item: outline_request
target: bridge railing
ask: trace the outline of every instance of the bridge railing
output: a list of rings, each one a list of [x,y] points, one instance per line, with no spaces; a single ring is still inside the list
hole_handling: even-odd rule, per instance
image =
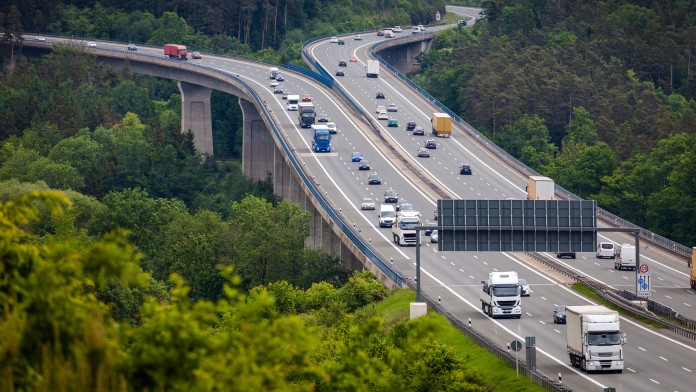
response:
[[[455,113],[424,90],[386,61],[375,51],[386,45],[392,46],[393,42],[408,41],[408,37],[376,43],[371,47],[371,54],[395,76],[406,84],[428,101],[445,113],[449,114],[452,118],[462,129],[492,152],[500,159],[513,167],[519,172],[527,176],[536,176],[541,175],[533,170],[498,146]],[[652,232],[614,214],[608,211],[598,207],[597,214],[599,218],[616,226],[639,229],[641,238],[658,245],[690,260],[692,251],[690,247],[684,245]],[[562,198],[573,200],[582,200],[578,196],[556,184],[554,192]],[[423,33],[432,37],[434,33]]]
[[[291,164],[295,169],[303,182],[330,218],[359,250],[399,287],[403,287],[403,277],[383,260],[353,231],[352,226],[346,223],[340,214],[335,211],[309,178],[296,158],[266,106],[265,101],[242,79],[231,73],[191,62],[176,60],[171,60],[164,57],[143,53],[136,53],[130,52],[128,55],[175,63],[184,68],[189,67],[203,69],[207,72],[212,72],[233,80],[244,88],[246,93],[255,101],[266,119]],[[297,66],[286,66],[244,58],[244,60],[281,67],[299,72],[324,84],[327,82],[326,78],[322,75],[303,67]],[[109,52],[123,54],[123,49],[101,48],[89,50],[98,50],[102,52]],[[238,58],[238,56],[227,56]],[[44,43],[46,41],[36,41]]]

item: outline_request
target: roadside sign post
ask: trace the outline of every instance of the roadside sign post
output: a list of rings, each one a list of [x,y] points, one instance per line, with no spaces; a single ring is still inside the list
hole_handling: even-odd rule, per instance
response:
[[[636,280],[636,294],[639,298],[643,298],[650,297],[651,293],[651,282],[649,268],[647,264],[644,263],[639,265],[637,269]]]
[[[515,353],[516,373],[516,377],[519,378],[518,353],[521,350],[522,344],[519,340],[514,340],[510,343],[510,347]]]

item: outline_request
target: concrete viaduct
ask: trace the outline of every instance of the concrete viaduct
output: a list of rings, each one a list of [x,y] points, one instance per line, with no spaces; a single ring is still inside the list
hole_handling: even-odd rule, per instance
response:
[[[316,189],[311,189],[306,178],[292,165],[292,159],[284,148],[282,140],[273,131],[272,117],[242,80],[230,74],[203,67],[192,67],[188,64],[150,56],[133,56],[124,51],[96,50],[95,54],[98,60],[116,69],[128,68],[131,72],[176,80],[182,97],[182,133],[192,131],[197,151],[213,156],[213,140],[210,97],[213,89],[238,96],[243,116],[243,139],[242,162],[243,174],[255,180],[266,180],[270,174],[273,182],[274,193],[298,205],[313,216],[309,236],[305,242],[306,246],[321,249],[334,256],[339,257],[344,267],[352,270],[369,269],[389,288],[401,286],[402,278],[393,272],[386,273],[376,265],[382,262],[373,254],[365,255],[366,246],[354,243],[357,238],[333,219],[325,201],[319,199]],[[430,49],[433,35],[421,35],[380,44],[375,50],[401,72],[413,72],[418,66],[415,57],[422,51]],[[44,42],[26,41],[25,48],[29,55],[44,53],[53,46]]]

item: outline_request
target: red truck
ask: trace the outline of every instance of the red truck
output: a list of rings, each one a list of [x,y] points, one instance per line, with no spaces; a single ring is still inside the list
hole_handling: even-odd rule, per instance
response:
[[[164,44],[164,52],[165,56],[171,59],[187,60],[188,54],[187,47],[183,45],[171,44]]]

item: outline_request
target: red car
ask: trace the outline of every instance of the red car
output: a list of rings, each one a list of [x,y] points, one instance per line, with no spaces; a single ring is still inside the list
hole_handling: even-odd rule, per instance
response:
[[[303,102],[307,102],[312,101],[312,97],[309,95],[306,94],[302,96],[302,100]]]

